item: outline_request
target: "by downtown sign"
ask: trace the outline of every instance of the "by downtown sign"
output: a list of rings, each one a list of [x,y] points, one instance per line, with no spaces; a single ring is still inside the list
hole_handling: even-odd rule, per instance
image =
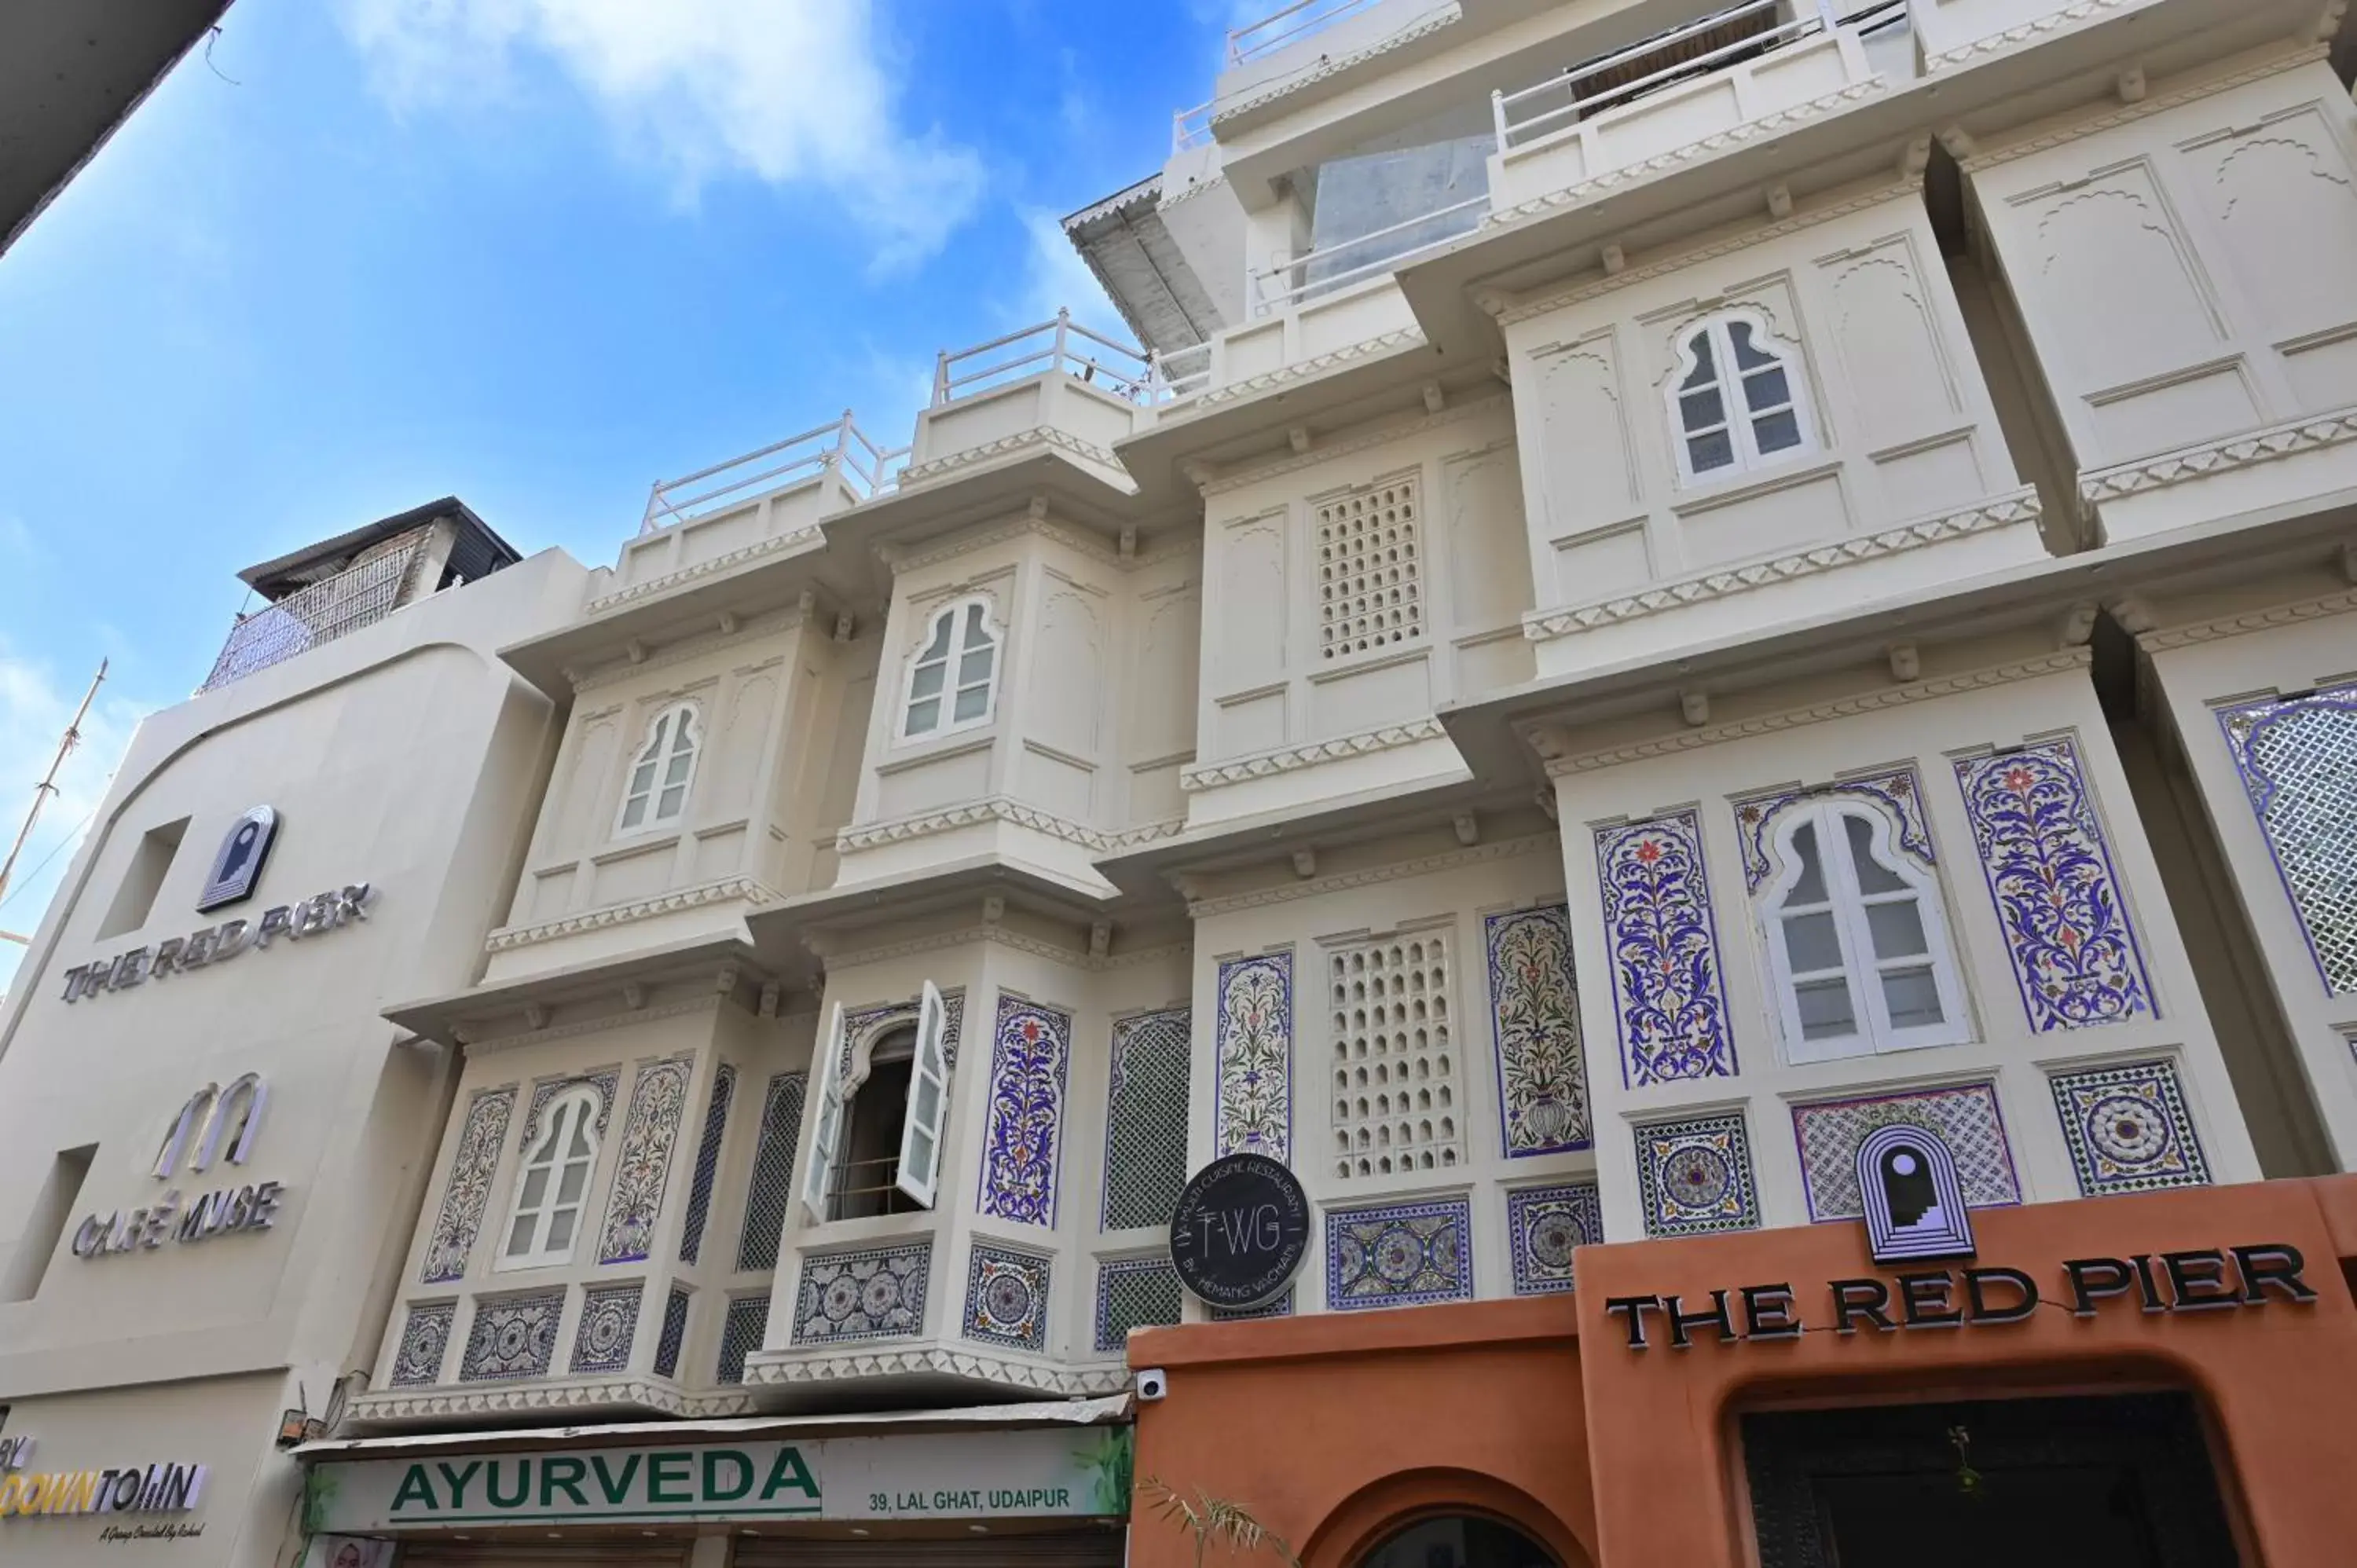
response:
[[[517,1523],[777,1519],[840,1520],[1120,1516],[1127,1510],[1131,1437],[1127,1427],[1082,1427],[794,1441],[756,1440],[643,1447],[461,1454],[405,1460],[315,1461],[307,1477],[307,1529],[339,1535]]]

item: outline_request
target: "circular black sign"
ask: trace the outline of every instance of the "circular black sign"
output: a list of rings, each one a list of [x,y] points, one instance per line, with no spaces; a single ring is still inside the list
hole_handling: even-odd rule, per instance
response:
[[[1299,1182],[1283,1164],[1258,1154],[1230,1155],[1211,1162],[1188,1181],[1179,1197],[1170,1227],[1171,1252],[1181,1281],[1194,1295],[1214,1307],[1239,1309],[1262,1305],[1282,1294],[1306,1258],[1311,1232],[1308,1201]]]

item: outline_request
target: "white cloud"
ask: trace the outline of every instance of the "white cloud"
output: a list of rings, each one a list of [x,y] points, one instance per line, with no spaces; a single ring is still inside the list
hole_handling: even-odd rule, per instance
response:
[[[45,802],[39,821],[0,897],[0,929],[30,937],[46,912],[145,711],[140,704],[117,695],[111,682],[81,725],[81,740],[58,775],[59,793]],[[86,686],[87,675],[66,676],[0,649],[0,858],[5,858]],[[0,992],[10,988],[24,946],[0,940]]]
[[[1060,216],[1045,209],[1027,208],[1021,213],[1027,237],[1022,298],[1016,313],[1025,324],[1051,319],[1060,308],[1070,308],[1075,321],[1120,342],[1135,342],[1135,337],[1063,230]]]
[[[825,190],[872,243],[877,272],[901,269],[931,255],[974,210],[984,192],[984,163],[972,148],[899,123],[894,62],[878,33],[874,0],[344,0],[345,27],[369,59],[381,90],[401,105],[474,101],[497,89],[518,53],[544,56],[603,110],[619,133],[674,170],[690,192],[714,177],[734,174]]]

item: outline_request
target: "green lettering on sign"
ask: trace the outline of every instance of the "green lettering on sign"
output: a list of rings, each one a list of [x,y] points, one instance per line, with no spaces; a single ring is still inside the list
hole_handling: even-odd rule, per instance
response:
[[[634,1478],[641,1462],[640,1455],[631,1454],[621,1466],[619,1478],[610,1472],[604,1455],[593,1455],[591,1461],[602,1496],[609,1505],[620,1506],[628,1496]]]
[[[693,1487],[693,1455],[682,1452],[664,1452],[651,1455],[648,1466],[649,1478],[648,1498],[653,1503],[678,1503],[694,1501],[692,1491],[667,1492],[668,1486]]]
[[[753,1487],[755,1472],[751,1459],[748,1455],[735,1450],[713,1449],[704,1453],[703,1490],[705,1501],[731,1501],[744,1498]],[[720,1477],[720,1466],[725,1464],[735,1466],[735,1478],[726,1490]]]
[[[540,1508],[546,1509],[554,1507],[555,1491],[561,1489],[568,1495],[575,1505],[587,1509],[588,1502],[579,1485],[587,1469],[579,1457],[555,1456],[543,1459],[539,1494]]]
[[[438,1510],[439,1506],[425,1466],[421,1464],[411,1464],[395,1492],[392,1504],[392,1511],[398,1513],[405,1504],[414,1501],[422,1503],[425,1509]]]
[[[451,1509],[457,1509],[465,1508],[465,1488],[467,1484],[482,1466],[480,1460],[468,1463],[463,1470],[454,1472],[447,1462],[436,1465],[445,1481],[451,1490]]]
[[[789,1444],[780,1446],[762,1489],[759,1500],[765,1502],[772,1500],[780,1491],[791,1487],[802,1492],[813,1502],[819,1501],[819,1488],[796,1447]]]

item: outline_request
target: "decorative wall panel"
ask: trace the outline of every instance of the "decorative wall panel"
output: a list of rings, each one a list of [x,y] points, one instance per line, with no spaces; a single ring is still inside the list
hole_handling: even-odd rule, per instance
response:
[[[395,1387],[430,1385],[438,1381],[453,1327],[457,1304],[454,1301],[411,1305],[406,1316],[389,1380]]]
[[[916,1024],[920,1007],[918,999],[913,998],[845,1011],[844,1037],[839,1047],[836,1078],[839,1084],[848,1081],[857,1044],[881,1027],[900,1023]],[[963,989],[942,990],[944,1010],[943,1050],[948,1066],[955,1069],[963,1015]]]
[[[653,1371],[660,1377],[675,1378],[687,1330],[692,1293],[684,1286],[673,1285],[669,1292],[658,1338]]]
[[[1579,1024],[1567,906],[1555,905],[1489,916],[1483,924],[1505,1155],[1512,1157],[1589,1148],[1593,1140],[1587,1081]]]
[[[1128,1330],[1136,1326],[1174,1326],[1180,1322],[1182,1286],[1174,1266],[1163,1258],[1110,1260],[1100,1264],[1096,1289],[1094,1348],[1100,1353],[1117,1354],[1125,1350]]]
[[[736,1262],[738,1273],[774,1270],[791,1197],[799,1136],[804,1108],[808,1074],[799,1071],[777,1074],[769,1080]]]
[[[685,1109],[693,1058],[683,1058],[639,1065],[599,1245],[599,1263],[641,1262],[650,1256]]]
[[[1035,1351],[1044,1348],[1052,1274],[1049,1258],[977,1241],[971,1248],[963,1332],[967,1339]]]
[[[1209,1313],[1213,1321],[1234,1321],[1292,1316],[1295,1311],[1295,1289],[1289,1285],[1283,1294],[1271,1302],[1251,1308],[1230,1309],[1212,1307]]]
[[[436,1220],[427,1246],[421,1279],[427,1284],[463,1279],[479,1229],[518,1093],[518,1085],[511,1084],[474,1092],[451,1164]]]
[[[1334,1076],[1334,1169],[1339,1177],[1398,1175],[1457,1168],[1463,1161],[1457,1047],[1453,1036],[1450,955],[1446,932],[1430,929],[1332,949],[1326,954],[1331,1071]]]
[[[520,1294],[479,1299],[461,1363],[459,1377],[462,1381],[498,1380],[545,1377],[550,1371],[557,1332],[566,1295],[562,1287]]]
[[[1424,628],[1423,583],[1418,476],[1411,473],[1324,500],[1316,508],[1320,658],[1328,661],[1389,648],[1422,636]]]
[[[595,1286],[587,1289],[569,1367],[572,1373],[618,1372],[628,1369],[644,1288],[643,1280],[624,1284]]]
[[[976,1209],[985,1215],[1032,1225],[1053,1226],[1061,1117],[1069,1069],[1071,1015],[1001,993],[998,1003]]]
[[[1736,1059],[1721,984],[1719,961],[1697,818],[1692,811],[1597,831],[1596,844],[1620,1032],[1624,1082],[1632,1087],[1736,1074]]]
[[[931,1245],[929,1240],[914,1244],[804,1257],[795,1314],[792,1342],[798,1345],[838,1343],[875,1338],[912,1337],[922,1332]]]
[[[529,1151],[540,1133],[542,1114],[547,1102],[562,1090],[577,1084],[587,1085],[597,1092],[598,1111],[595,1127],[601,1138],[608,1127],[619,1080],[619,1067],[544,1080],[534,1085],[520,1146]]]
[[[709,1218],[718,1165],[725,1140],[726,1127],[737,1081],[737,1068],[725,1062],[717,1068],[701,1133],[683,1223],[680,1254],[681,1261],[691,1264],[699,1262],[701,1243]]]
[[[2275,865],[2329,992],[2357,992],[2357,687],[2346,686],[2288,699],[2271,698],[2224,710],[2218,716]]]
[[[1217,971],[1218,1014],[1215,1022],[1217,1087],[1215,1155],[1251,1151],[1289,1164],[1291,1122],[1290,1078],[1292,1049],[1292,954],[1286,951],[1221,961]]]
[[[1167,1225],[1185,1180],[1190,1085],[1190,1012],[1181,1009],[1116,1019],[1112,1036],[1101,1228],[1105,1230]]]
[[[1993,1085],[1983,1083],[1860,1097],[1794,1106],[1792,1113],[1811,1219],[1820,1221],[1856,1219],[1865,1213],[1856,1175],[1857,1150],[1868,1133],[1887,1125],[1906,1124],[1935,1133],[1954,1158],[1963,1195],[1969,1207],[2006,1206],[2021,1202],[2020,1187]]]
[[[1455,1198],[1366,1208],[1329,1210],[1325,1218],[1329,1309],[1344,1310],[1470,1299],[1473,1294],[1469,1198]]]
[[[2081,1191],[2088,1197],[2210,1184],[2211,1175],[2173,1065],[2165,1059],[2052,1075],[2050,1084]]]
[[[2154,1011],[2145,972],[2077,751],[2070,739],[2056,739],[1954,764],[2031,1028],[2040,1033],[2115,1022]]]
[[[744,1380],[744,1363],[748,1353],[760,1347],[770,1313],[770,1295],[765,1291],[758,1294],[735,1296],[728,1301],[715,1369],[715,1383],[723,1386],[741,1384]]]
[[[1641,1125],[1635,1128],[1641,1205],[1647,1235],[1667,1236],[1756,1229],[1760,1223],[1758,1192],[1743,1116],[1734,1112]]]
[[[1921,799],[1921,783],[1911,765],[1870,776],[1848,779],[1817,789],[1788,789],[1743,797],[1734,801],[1738,840],[1743,856],[1747,892],[1756,893],[1775,869],[1775,856],[1770,853],[1769,831],[1783,808],[1804,799],[1847,797],[1873,801],[1886,810],[1899,825],[1895,835],[1898,845],[1927,865],[1936,863]]]
[[[1507,1194],[1508,1231],[1513,1291],[1518,1296],[1566,1292],[1574,1287],[1573,1249],[1605,1240],[1598,1183],[1588,1180],[1543,1187],[1513,1189]]]

